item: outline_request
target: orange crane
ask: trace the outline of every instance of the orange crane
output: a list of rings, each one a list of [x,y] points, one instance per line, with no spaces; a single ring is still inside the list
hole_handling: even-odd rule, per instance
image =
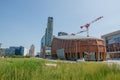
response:
[[[80,26],[81,29],[85,27],[87,29],[76,33],[72,33],[72,35],[78,34],[83,32],[87,32],[87,37],[89,37],[89,28],[91,24],[101,19],[102,18],[104,17],[102,16],[99,17],[89,23],[86,24],[82,26]]]

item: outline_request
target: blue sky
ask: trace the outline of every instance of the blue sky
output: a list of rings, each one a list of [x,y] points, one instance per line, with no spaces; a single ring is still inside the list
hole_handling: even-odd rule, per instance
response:
[[[21,45],[29,49],[31,44],[34,44],[36,48],[36,52],[38,52],[40,49],[40,41],[45,32],[45,28],[47,27],[47,19],[50,15],[51,16],[54,18],[54,35],[58,35],[56,34],[60,31],[63,31],[69,33],[69,34],[78,32],[79,30],[80,32],[80,28],[79,26],[83,25],[95,19],[100,16],[103,16],[104,18],[92,24],[91,24],[89,32],[90,34],[90,36],[92,36],[100,38],[101,35],[118,30],[120,30],[120,0],[0,0],[0,42],[3,43],[2,47],[17,46],[21,46]],[[78,35],[82,35],[86,36],[86,33],[83,33]]]

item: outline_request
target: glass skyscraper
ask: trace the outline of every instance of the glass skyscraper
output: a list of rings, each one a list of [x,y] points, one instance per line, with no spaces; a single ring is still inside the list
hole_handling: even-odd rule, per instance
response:
[[[45,44],[47,47],[51,47],[51,45],[53,37],[53,17],[48,17],[48,21],[47,26],[45,33]]]

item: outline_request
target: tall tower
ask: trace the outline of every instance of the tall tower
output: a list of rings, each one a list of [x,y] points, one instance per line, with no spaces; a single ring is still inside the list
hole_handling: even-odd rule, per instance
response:
[[[41,48],[40,51],[45,45],[45,35],[43,35],[43,37],[41,39]]]
[[[48,21],[46,30],[45,35],[45,45],[48,47],[50,47],[52,42],[53,36],[53,17],[48,17]]]
[[[34,57],[35,47],[33,44],[30,46],[29,53],[30,57]]]

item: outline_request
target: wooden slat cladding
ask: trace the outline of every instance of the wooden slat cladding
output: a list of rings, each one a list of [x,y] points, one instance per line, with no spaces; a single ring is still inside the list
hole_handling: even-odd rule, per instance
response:
[[[83,40],[79,39],[78,41],[78,39],[74,40],[69,40],[54,38],[52,43],[52,47],[51,54],[52,52],[52,57],[56,57],[57,59],[57,50],[62,49],[64,49],[64,51],[66,59],[73,58],[73,57],[76,58],[76,54],[78,58],[82,59],[84,57],[83,54],[84,56],[87,52],[87,60],[90,60],[91,54],[92,53],[94,53],[95,59],[96,60],[101,60],[99,59],[104,60],[106,59],[106,50],[104,41],[101,39],[87,39]]]

